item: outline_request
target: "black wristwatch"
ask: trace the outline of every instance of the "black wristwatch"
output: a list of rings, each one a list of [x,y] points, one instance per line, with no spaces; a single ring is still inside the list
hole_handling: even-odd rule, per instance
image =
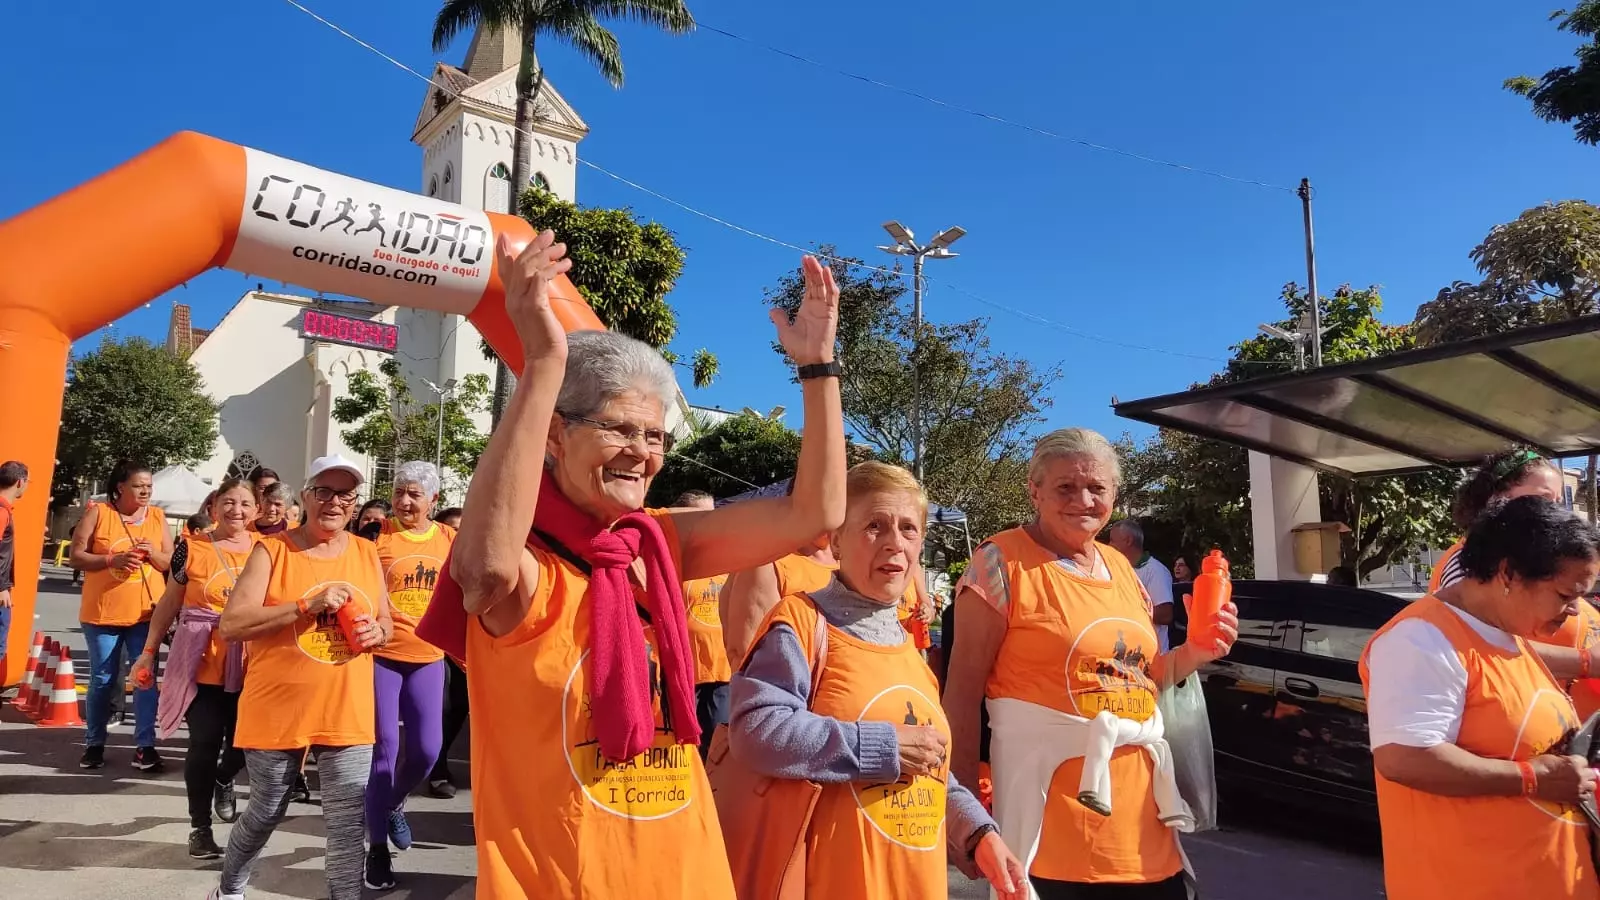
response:
[[[825,363],[812,364],[799,366],[797,370],[798,379],[805,380],[828,377],[838,377],[842,375],[842,365],[836,360]]]
[[[991,833],[998,834],[999,830],[994,824],[986,824],[979,827],[968,839],[966,849],[969,856],[974,856],[977,848],[985,836]]]

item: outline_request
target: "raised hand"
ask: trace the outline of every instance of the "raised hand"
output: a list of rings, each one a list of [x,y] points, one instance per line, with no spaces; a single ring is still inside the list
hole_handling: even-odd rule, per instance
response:
[[[496,249],[498,270],[504,288],[507,313],[521,342],[525,361],[530,363],[542,360],[564,361],[567,353],[566,332],[553,311],[552,300],[555,279],[571,269],[571,261],[565,257],[566,244],[556,242],[553,231],[544,230],[519,252],[513,250],[510,239],[504,233],[498,239]]]
[[[776,327],[779,340],[790,360],[798,366],[833,362],[839,313],[839,291],[831,271],[813,256],[805,256],[802,263],[802,274],[805,287],[802,302],[791,322],[783,309],[772,309],[770,316]]]

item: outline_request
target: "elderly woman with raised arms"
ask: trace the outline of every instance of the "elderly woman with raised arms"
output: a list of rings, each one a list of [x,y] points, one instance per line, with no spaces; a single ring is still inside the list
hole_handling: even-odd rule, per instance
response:
[[[672,443],[665,415],[678,394],[671,369],[655,348],[613,332],[565,333],[553,310],[552,281],[570,267],[563,247],[546,231],[518,253],[502,240],[497,256],[508,312],[522,343],[525,370],[474,475],[451,560],[418,633],[453,655],[464,654],[470,677],[473,780],[495,787],[474,795],[479,897],[732,899],[734,894],[715,810],[697,749],[699,736],[681,582],[765,564],[842,522],[845,503],[844,435],[834,352],[838,294],[830,273],[813,258],[804,259],[805,299],[793,320],[773,312],[778,339],[797,368],[804,399],[803,442],[793,495],[708,510],[644,510],[646,492]]]

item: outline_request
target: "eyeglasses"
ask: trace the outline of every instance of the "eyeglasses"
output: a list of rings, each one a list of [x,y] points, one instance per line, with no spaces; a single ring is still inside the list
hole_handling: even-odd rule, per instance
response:
[[[310,492],[313,498],[319,503],[328,504],[336,501],[343,505],[349,505],[355,503],[359,493],[355,490],[340,492],[324,487],[315,487]]]
[[[649,428],[645,429],[626,422],[594,420],[590,418],[558,412],[566,422],[584,425],[596,430],[603,441],[610,445],[620,447],[630,446],[642,440],[647,450],[653,454],[663,455],[671,450],[675,440],[672,434],[662,429]]]

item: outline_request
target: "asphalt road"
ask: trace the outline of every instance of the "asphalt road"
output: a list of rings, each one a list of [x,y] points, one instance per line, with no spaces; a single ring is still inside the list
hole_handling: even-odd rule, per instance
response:
[[[181,769],[185,745],[182,732],[159,748],[168,761],[168,772],[153,778],[131,769],[131,727],[112,726],[105,769],[89,773],[77,768],[82,731],[39,729],[6,706],[0,713],[0,898],[22,897],[58,900],[106,900],[110,898],[202,898],[216,882],[217,863],[191,861],[184,852],[188,829]],[[1208,900],[1346,900],[1381,897],[1381,869],[1372,830],[1254,806],[1224,807],[1225,829],[1183,839]],[[469,789],[449,801],[414,796],[407,806],[416,844],[395,861],[402,887],[385,895],[400,900],[464,900],[473,896],[473,857]],[[295,805],[272,839],[250,888],[251,900],[324,897],[321,819],[316,805]],[[66,581],[43,582],[35,625],[73,648],[81,672],[84,646],[77,624],[77,594]],[[951,897],[972,900],[988,896],[982,887],[951,871]],[[465,739],[452,754],[457,775],[467,775]],[[225,844],[229,825],[218,825],[215,837]]]

